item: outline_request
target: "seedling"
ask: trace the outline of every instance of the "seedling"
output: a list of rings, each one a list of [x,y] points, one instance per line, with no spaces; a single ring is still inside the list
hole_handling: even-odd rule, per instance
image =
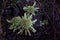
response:
[[[15,32],[15,30],[19,29],[19,30],[18,34],[22,34],[23,32],[24,31],[25,31],[25,35],[27,35],[27,32],[31,37],[30,29],[32,32],[36,32],[37,31],[33,28],[33,24],[37,21],[37,19],[32,21],[31,18],[32,20],[32,16],[31,14],[28,18],[25,12],[24,16],[22,16],[22,19],[20,16],[12,18],[12,20],[8,21],[10,20],[6,20],[10,23],[12,23],[12,24],[9,28],[9,29],[13,29],[13,32]]]
[[[48,25],[48,20],[43,20],[45,21],[40,21],[40,26],[47,25]]]
[[[30,13],[34,15],[35,15],[35,11],[38,11],[36,10],[40,8],[36,7],[35,8],[36,2],[33,2],[35,3],[31,6],[27,6],[23,8],[26,12],[27,10],[27,13],[31,14]]]

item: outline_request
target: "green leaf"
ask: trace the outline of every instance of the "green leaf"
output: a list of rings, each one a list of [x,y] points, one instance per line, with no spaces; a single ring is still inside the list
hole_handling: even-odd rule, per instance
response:
[[[27,31],[29,35],[30,37],[31,35],[31,34],[28,28]]]
[[[32,27],[29,29],[32,30],[34,32],[36,32],[36,30]]]

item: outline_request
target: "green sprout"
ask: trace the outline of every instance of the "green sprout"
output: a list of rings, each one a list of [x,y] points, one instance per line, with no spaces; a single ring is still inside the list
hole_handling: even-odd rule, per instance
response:
[[[48,25],[48,20],[43,20],[45,21],[40,21],[40,26],[47,25]]]
[[[34,4],[31,6],[27,6],[23,8],[26,12],[27,10],[27,13],[31,14],[30,13],[34,15],[36,14],[33,12],[38,11],[36,10],[40,8],[35,7],[36,3],[35,1]]]
[[[25,31],[25,35],[27,35],[28,32],[29,36],[31,36],[30,29],[32,32],[36,32],[36,31],[33,26],[33,25],[37,20],[38,19],[32,20],[32,16],[31,14],[28,18],[25,12],[24,15],[25,16],[20,17],[20,16],[12,18],[10,21],[8,19],[7,21],[12,24],[9,28],[9,29],[13,29],[13,32],[15,32],[15,30],[19,29],[19,30],[18,34],[22,34],[23,32],[24,31]]]

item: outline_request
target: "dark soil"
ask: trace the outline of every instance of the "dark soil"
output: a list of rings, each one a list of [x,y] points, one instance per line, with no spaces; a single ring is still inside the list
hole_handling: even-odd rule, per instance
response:
[[[60,40],[60,0],[36,0],[37,4],[36,6],[38,6],[40,8],[38,12],[36,12],[36,16],[33,17],[33,19],[38,19],[38,21],[36,22],[36,24],[34,25],[34,27],[37,31],[36,33],[33,33],[31,32],[32,35],[30,36],[29,35],[26,36],[26,35],[24,35],[24,33],[21,35],[20,34],[17,34],[18,30],[16,30],[16,32],[14,33],[14,32],[12,32],[13,31],[8,29],[11,24],[9,24],[6,20],[8,19],[10,19],[16,16],[23,16],[23,15],[25,11],[23,10],[23,8],[27,4],[27,5],[33,5],[34,0],[31,0],[28,2],[23,0],[20,3],[16,4],[16,6],[11,6],[10,3],[6,2],[7,0],[2,3],[2,8],[1,9],[2,11],[1,11],[1,14],[0,17],[1,17],[1,27],[0,27],[0,40]],[[39,20],[44,20],[47,19],[49,21],[49,24],[48,25],[45,25],[41,27],[39,26]],[[16,6],[18,6],[16,7]],[[1,1],[2,2],[2,1]]]

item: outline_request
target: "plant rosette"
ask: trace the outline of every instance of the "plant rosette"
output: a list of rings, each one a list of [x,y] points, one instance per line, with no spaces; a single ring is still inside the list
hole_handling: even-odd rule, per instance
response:
[[[35,1],[34,4],[31,6],[27,6],[23,8],[26,12],[30,14],[31,13],[33,15],[35,15],[35,11],[38,11],[39,8],[34,6],[36,5],[36,3]]]
[[[18,34],[22,34],[23,32],[24,31],[25,31],[25,35],[27,35],[28,32],[29,36],[31,36],[30,29],[32,32],[36,32],[36,31],[33,26],[33,24],[38,20],[36,19],[32,21],[32,16],[31,14],[28,18],[25,12],[24,15],[25,16],[20,17],[20,16],[12,18],[13,19],[9,20],[6,21],[12,24],[9,28],[9,29],[13,29],[13,32],[15,32],[15,30],[19,29],[19,30]]]

